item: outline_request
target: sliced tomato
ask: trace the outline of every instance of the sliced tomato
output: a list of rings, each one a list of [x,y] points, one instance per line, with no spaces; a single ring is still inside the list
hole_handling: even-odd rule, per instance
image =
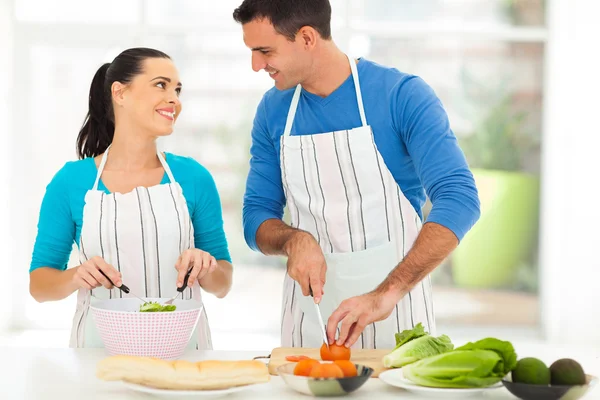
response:
[[[310,357],[302,355],[298,355],[300,356],[286,356],[286,360],[292,362],[297,362],[301,360],[310,359]]]

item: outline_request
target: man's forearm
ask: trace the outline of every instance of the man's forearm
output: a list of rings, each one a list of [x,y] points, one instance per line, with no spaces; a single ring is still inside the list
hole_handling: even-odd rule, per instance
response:
[[[452,231],[445,227],[436,223],[425,223],[412,248],[401,263],[395,268],[375,291],[382,294],[392,292],[397,293],[403,296],[407,293],[419,282],[435,269],[458,245],[458,239]]]
[[[299,233],[304,233],[304,231],[291,227],[279,219],[268,219],[261,224],[258,229],[256,235],[256,243],[261,252],[266,255],[288,255],[289,253],[287,246],[293,236]]]

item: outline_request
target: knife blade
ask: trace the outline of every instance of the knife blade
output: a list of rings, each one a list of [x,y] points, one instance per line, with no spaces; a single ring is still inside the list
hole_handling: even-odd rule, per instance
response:
[[[320,309],[320,307],[318,303],[314,303],[319,323],[323,337],[323,340],[329,350],[329,345],[327,337],[325,325],[323,321],[322,315]],[[309,288],[311,298],[313,295],[312,288]]]

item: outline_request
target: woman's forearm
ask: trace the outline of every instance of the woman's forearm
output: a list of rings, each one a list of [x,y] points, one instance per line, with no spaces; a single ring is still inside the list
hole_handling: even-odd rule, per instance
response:
[[[64,271],[49,267],[41,267],[30,272],[30,293],[37,302],[43,302],[61,300],[68,297],[80,287],[73,281],[73,277],[79,267],[70,268]]]
[[[202,277],[199,282],[201,287],[206,291],[214,295],[219,298],[223,298],[230,291],[232,284],[232,274],[233,268],[232,264],[225,260],[217,260],[217,267],[213,272]]]

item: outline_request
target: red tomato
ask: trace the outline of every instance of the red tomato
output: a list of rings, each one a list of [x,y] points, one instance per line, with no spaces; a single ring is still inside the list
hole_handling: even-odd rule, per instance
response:
[[[298,362],[298,361],[310,359],[310,357],[302,355],[297,356],[295,355],[293,356],[286,356],[286,360],[292,362]]]
[[[342,370],[344,374],[344,377],[352,377],[357,376],[357,369],[354,363],[348,360],[337,360],[333,362],[335,363],[334,364],[338,365]]]
[[[311,371],[314,366],[319,364],[321,363],[317,360],[311,359],[303,359],[305,360],[300,360],[296,365],[293,371],[294,375],[301,376],[309,376]]]
[[[325,361],[346,360],[350,360],[351,356],[351,350],[343,345],[339,346],[336,344],[331,344],[328,349],[327,346],[324,342],[320,349],[320,353],[321,359]]]
[[[323,364],[315,364],[311,369],[308,376],[315,378],[343,378],[344,374],[342,370],[338,365],[334,364],[325,363]]]

